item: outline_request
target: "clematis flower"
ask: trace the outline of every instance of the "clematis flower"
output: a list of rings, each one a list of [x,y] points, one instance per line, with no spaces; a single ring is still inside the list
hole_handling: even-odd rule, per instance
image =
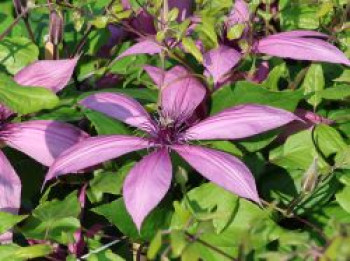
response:
[[[100,93],[89,96],[80,102],[82,106],[105,114],[146,132],[146,137],[115,135],[100,136],[88,138],[72,147],[60,155],[52,165],[46,177],[46,181],[66,174],[116,158],[131,152],[146,149],[150,153],[132,168],[123,185],[123,193],[126,207],[138,229],[140,230],[143,220],[158,204],[163,198],[169,189],[172,178],[172,166],[169,153],[177,153],[205,178],[242,197],[259,203],[259,198],[253,176],[248,168],[240,160],[228,153],[191,144],[193,141],[223,139],[240,139],[252,136],[284,125],[298,118],[292,113],[271,107],[258,105],[243,105],[227,109],[215,115],[201,121],[193,119],[193,114],[206,95],[206,90],[201,83],[183,68],[178,66],[159,75],[155,75],[156,67],[152,72],[152,77],[160,89],[160,108],[154,119],[137,101],[123,94],[111,93]]]
[[[319,32],[303,30],[294,30],[296,31],[284,32],[275,34],[262,38],[253,32],[249,32],[253,35],[253,42],[251,42],[252,52],[256,54],[263,54],[297,60],[303,60],[320,62],[337,63],[350,66],[350,60],[336,47],[324,40],[329,36]],[[213,78],[214,82],[219,87],[221,82],[225,81],[224,75],[237,65],[243,55],[237,49],[236,40],[233,45],[224,43],[215,49],[211,50],[204,54],[204,58],[203,65]],[[236,0],[232,10],[230,12],[226,26],[229,27],[239,24],[245,25],[245,29],[243,34],[239,40],[244,39],[250,41],[248,35],[248,31],[253,29],[249,26],[249,21],[255,18],[250,14],[248,4],[243,0]]]
[[[88,137],[88,134],[69,124],[55,121],[40,120],[36,120],[18,123],[11,123],[10,118],[15,112],[0,104],[0,141],[2,145],[6,145],[24,153],[46,166],[51,165],[56,157],[73,145],[83,139]],[[69,80],[73,71],[77,59],[72,60],[50,61],[40,61],[28,66],[21,71],[14,77],[16,82],[23,85],[31,85],[44,87],[54,91],[57,91],[63,88]],[[20,205],[21,187],[21,182],[14,169],[6,157],[4,153],[0,151],[0,211],[6,211],[14,214],[18,213]],[[12,233],[8,232],[0,236],[0,242],[8,242],[12,240]]]

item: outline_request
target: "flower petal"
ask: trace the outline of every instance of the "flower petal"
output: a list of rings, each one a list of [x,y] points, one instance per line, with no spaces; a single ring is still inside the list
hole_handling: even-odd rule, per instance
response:
[[[33,158],[44,165],[48,166],[52,164],[55,158],[59,156],[64,151],[78,142],[88,137],[88,134],[70,124],[54,121],[38,120],[29,121],[20,123],[12,123],[5,125],[5,129],[1,134],[2,138],[7,145],[24,153]]]
[[[77,62],[78,58],[73,59],[59,60],[46,60],[38,61],[26,67],[19,72],[14,76],[14,79],[18,84],[26,86],[34,86],[43,87],[52,90],[53,92],[57,92],[64,88],[68,83],[72,75]]]
[[[291,31],[283,32],[275,34],[269,36],[269,38],[278,37],[276,38],[283,37],[293,38],[308,37],[312,37],[325,38],[329,38],[329,36],[325,34],[316,31],[302,30],[295,30]]]
[[[215,115],[208,118],[188,129],[185,133],[185,139],[192,140],[230,139],[237,139],[249,137],[284,125],[294,120],[300,119],[292,113],[284,110],[262,105],[242,105],[227,109]]]
[[[138,163],[133,167],[124,182],[123,191],[124,199],[126,207],[137,227],[140,231],[142,223],[147,215],[156,207],[163,198],[169,189],[172,178],[172,170],[171,161],[167,151],[165,149],[161,149],[146,156]]]
[[[7,212],[14,214],[17,214],[20,207],[21,187],[21,182],[15,171],[10,163],[1,150],[0,152],[0,207],[0,211]],[[0,243],[7,243],[12,241],[12,232],[6,232],[0,236]]]
[[[299,60],[306,60],[323,62],[336,63],[341,63],[350,66],[350,60],[346,57],[344,53],[337,48],[331,44],[323,40],[312,38],[290,37],[286,37],[284,33],[284,35],[277,34],[275,35],[266,37],[257,42],[256,48],[256,52],[285,58],[289,58]]]
[[[147,65],[143,67],[145,71],[146,71],[149,76],[157,86],[157,87],[161,87],[163,84],[164,79],[165,75],[165,71],[164,71],[160,68],[153,66]]]
[[[148,140],[137,137],[117,135],[110,135],[106,136],[101,136],[88,138],[79,143],[67,150],[58,157],[50,168],[45,180],[45,182],[53,178],[70,173],[78,172],[78,171],[118,157],[131,152],[147,148],[151,146]]]
[[[190,74],[187,70],[179,66],[177,66],[172,69],[166,73],[165,79],[162,87],[161,88],[161,104],[163,116],[171,119],[178,122],[183,122],[189,118],[193,113],[198,106],[203,100],[206,94],[206,90],[202,83],[195,77]]]
[[[155,133],[155,126],[147,111],[135,100],[123,94],[111,93],[99,93],[91,95],[84,99],[80,101],[80,104],[87,108],[98,111],[112,117],[124,122],[130,125],[138,128],[153,134]]]
[[[213,77],[215,84],[217,84],[223,76],[231,70],[240,60],[242,55],[235,49],[222,45],[215,49],[211,50],[204,55],[204,59],[203,64],[204,66],[209,72]]]
[[[230,26],[240,23],[244,23],[249,21],[250,17],[249,7],[247,3],[243,0],[235,0],[235,3],[229,15],[228,20]]]
[[[190,165],[207,179],[232,192],[240,196],[254,201],[259,203],[260,202],[254,178],[249,169],[239,160],[233,156],[227,153],[198,146],[182,145],[172,147],[177,153],[187,161]]]
[[[132,55],[145,54],[151,54],[149,55],[161,53],[162,49],[161,45],[158,44],[154,39],[146,38],[141,41],[133,45],[128,49],[116,58],[118,60],[124,57]]]

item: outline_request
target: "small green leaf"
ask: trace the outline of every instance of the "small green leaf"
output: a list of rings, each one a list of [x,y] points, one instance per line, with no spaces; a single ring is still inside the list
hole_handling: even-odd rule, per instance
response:
[[[27,114],[39,111],[43,109],[51,109],[55,107],[59,102],[58,97],[51,91],[47,89],[39,87],[32,87],[26,86],[26,87],[19,85],[12,79],[8,76],[4,74],[0,74],[0,102],[7,106],[16,112],[23,114]]]
[[[0,212],[0,234],[2,234],[13,227],[15,225],[20,222],[28,216],[24,216],[14,215],[10,213],[4,212]]]
[[[28,38],[22,37],[7,37],[0,42],[0,64],[4,66],[10,74],[15,74],[21,69],[37,60],[39,53],[37,46],[32,43]]]
[[[230,40],[239,39],[242,35],[243,32],[246,27],[246,25],[244,24],[236,24],[230,28],[229,29],[227,33],[227,38]]]
[[[151,260],[155,259],[156,256],[162,245],[162,234],[160,230],[152,240],[148,249],[147,256],[147,258]]]
[[[325,85],[325,80],[324,78],[322,66],[319,64],[312,64],[306,74],[304,81],[302,85],[302,88],[304,88],[304,94],[314,93],[313,94],[308,100],[309,103],[315,108],[317,107],[322,100],[321,91],[324,89]]]
[[[336,199],[338,203],[339,203],[341,207],[349,213],[350,213],[350,186],[346,186],[342,191],[336,194]]]
[[[129,132],[128,128],[122,123],[116,120],[101,113],[95,111],[89,110],[85,110],[84,113],[91,122],[96,129],[97,133],[101,135],[120,134],[128,134]]]
[[[198,62],[202,63],[203,61],[203,57],[200,51],[193,40],[191,39],[193,38],[186,37],[182,39],[182,43],[186,51],[193,55],[197,60]]]

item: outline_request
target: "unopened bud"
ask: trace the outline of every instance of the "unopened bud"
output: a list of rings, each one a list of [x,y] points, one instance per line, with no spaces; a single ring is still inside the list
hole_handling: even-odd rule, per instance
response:
[[[302,188],[303,192],[308,193],[312,192],[314,189],[317,183],[318,179],[318,159],[316,156],[313,160],[313,161],[308,169],[305,173],[302,182]]]
[[[56,46],[62,41],[63,35],[63,18],[57,11],[53,10],[52,10],[50,14],[49,34],[49,41],[55,45]]]
[[[24,0],[13,0],[14,7],[17,15],[18,16],[22,14],[26,8],[26,1]]]

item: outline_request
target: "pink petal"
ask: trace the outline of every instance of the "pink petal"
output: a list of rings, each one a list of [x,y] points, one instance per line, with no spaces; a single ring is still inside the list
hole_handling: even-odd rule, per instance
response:
[[[123,193],[126,207],[137,227],[140,231],[142,223],[147,215],[156,207],[163,198],[170,187],[172,176],[172,168],[170,158],[166,150],[162,149],[146,156],[138,163],[134,166],[126,178],[123,187]]]
[[[245,198],[250,199],[256,202],[260,202],[254,178],[249,169],[239,160],[233,156],[227,153],[198,146],[179,145],[171,147],[182,157],[197,171],[206,178],[227,190]]]
[[[0,211],[7,212],[14,214],[17,214],[20,207],[21,187],[21,182],[15,171],[10,163],[1,150],[0,152],[0,207]],[[0,243],[8,243],[12,241],[12,232],[6,232],[0,236]]]
[[[203,64],[204,66],[209,72],[213,77],[215,85],[217,84],[225,74],[229,72],[233,67],[237,65],[240,60],[242,55],[235,49],[222,45],[215,49],[211,50],[204,55],[204,59]]]
[[[267,61],[263,61],[259,66],[253,77],[252,81],[255,82],[260,83],[267,79],[269,72],[269,63]]]
[[[128,49],[116,58],[118,60],[124,57],[132,55],[145,54],[149,54],[151,55],[161,53],[162,49],[161,45],[158,44],[154,39],[146,38],[141,41],[133,45]]]
[[[14,79],[18,84],[26,86],[34,86],[43,87],[52,90],[53,92],[57,92],[64,88],[68,83],[72,75],[77,62],[78,58],[62,60],[46,60],[38,61],[26,67],[19,72],[14,76]]]
[[[280,36],[278,35],[269,36],[258,41],[256,47],[257,52],[279,57],[288,58],[299,60],[305,60],[325,62],[334,63],[341,63],[350,66],[350,60],[339,49],[323,40],[297,37],[287,37],[284,35]]]
[[[291,38],[310,37],[327,38],[329,38],[329,36],[325,34],[316,31],[302,30],[295,30],[293,31],[283,32],[268,36],[271,38],[277,37],[278,38],[282,37]]]
[[[2,138],[7,145],[24,153],[33,158],[44,165],[48,166],[52,164],[55,158],[59,156],[64,151],[78,142],[88,137],[88,135],[84,132],[70,124],[54,121],[38,120],[29,121],[20,123],[12,123],[5,125],[5,129],[2,133]]]
[[[237,139],[249,137],[284,125],[294,120],[300,119],[292,113],[284,110],[262,105],[240,105],[223,111],[200,122],[187,130],[185,134],[185,139],[192,140],[230,139]]]
[[[165,75],[165,71],[164,71],[160,68],[153,66],[147,65],[143,67],[145,71],[146,71],[149,76],[157,86],[157,87],[161,87],[163,84]]]
[[[138,128],[153,134],[155,133],[155,125],[147,111],[135,100],[123,94],[111,93],[99,93],[91,95],[84,99],[80,101],[80,104],[87,108],[98,111],[112,117],[124,122],[130,125]]]
[[[206,90],[202,83],[194,76],[193,76],[186,70],[183,67],[177,66],[167,72],[164,81],[161,91],[161,102],[162,112],[164,117],[169,118],[175,121],[182,122],[188,119],[193,113],[198,106],[203,100],[206,94]]]
[[[192,14],[192,10],[193,0],[168,0],[169,11],[170,10],[176,7],[179,11],[179,14],[177,20],[181,22],[182,21],[183,21],[187,18]]]
[[[249,21],[250,17],[249,7],[247,3],[243,0],[235,0],[235,3],[233,8],[230,13],[228,18],[229,20],[229,25],[231,26],[240,23],[244,23]]]
[[[75,173],[83,169],[99,164],[108,160],[113,159],[128,153],[150,147],[151,145],[148,140],[136,137],[117,135],[110,135],[106,136],[101,136],[88,138],[79,143],[62,153],[51,166],[47,175],[45,181],[51,180],[53,178],[70,173]]]

